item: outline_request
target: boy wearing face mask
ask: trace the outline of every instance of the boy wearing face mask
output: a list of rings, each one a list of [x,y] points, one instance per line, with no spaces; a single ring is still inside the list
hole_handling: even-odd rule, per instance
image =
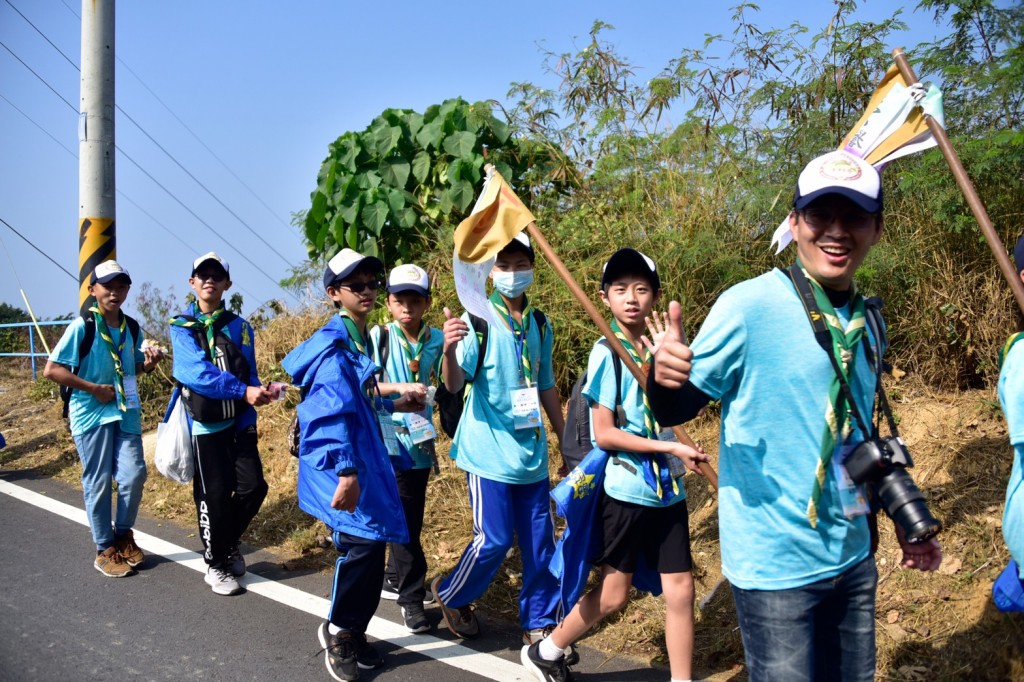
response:
[[[547,436],[539,413],[542,407],[559,438],[564,424],[552,366],[552,328],[546,317],[532,307],[525,292],[533,279],[534,252],[527,236],[521,233],[498,254],[491,274],[495,289],[490,298],[498,323],[490,325],[482,363],[477,370],[481,344],[476,334],[468,333],[456,346],[456,359],[468,383],[466,404],[449,454],[466,473],[474,522],[474,536],[451,574],[434,579],[432,587],[448,627],[457,637],[470,638],[479,634],[479,624],[469,604],[487,589],[517,536],[522,557],[523,581],[519,599],[520,620],[526,644],[541,638],[556,624],[555,614],[559,601],[558,584],[547,568],[554,552],[553,525],[550,511]]]

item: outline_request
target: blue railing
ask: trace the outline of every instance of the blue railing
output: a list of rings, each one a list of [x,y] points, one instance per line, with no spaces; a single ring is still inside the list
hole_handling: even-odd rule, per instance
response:
[[[29,331],[29,352],[12,352],[0,353],[0,357],[27,357],[31,358],[31,363],[33,380],[37,380],[37,358],[47,358],[47,354],[45,351],[45,344],[43,352],[37,352],[35,335],[37,334],[34,323],[30,322],[24,322],[20,323],[8,323],[0,324],[0,329],[7,328],[12,328],[27,327]],[[55,321],[42,321],[38,322],[39,327],[48,326],[68,326],[73,320],[57,320]]]

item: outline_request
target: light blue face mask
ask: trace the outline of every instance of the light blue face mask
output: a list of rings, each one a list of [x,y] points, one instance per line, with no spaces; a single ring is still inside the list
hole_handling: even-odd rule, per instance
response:
[[[534,270],[528,270],[516,271],[510,272],[492,271],[491,276],[496,290],[508,299],[516,298],[522,294],[534,280]]]

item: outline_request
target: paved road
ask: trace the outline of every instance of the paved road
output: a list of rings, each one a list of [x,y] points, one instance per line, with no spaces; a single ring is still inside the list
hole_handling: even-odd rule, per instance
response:
[[[250,568],[246,593],[232,598],[214,595],[202,581],[202,561],[192,551],[197,545],[189,530],[142,516],[136,527],[139,543],[148,553],[147,563],[137,576],[116,580],[101,577],[91,565],[92,544],[81,507],[80,492],[51,480],[27,478],[17,471],[0,472],[0,535],[4,549],[0,557],[0,680],[111,680],[329,680],[316,636],[330,589],[330,575],[283,571],[273,555],[245,548]],[[386,669],[363,673],[363,679],[393,682],[439,680],[462,682],[527,680],[519,663],[518,635],[511,626],[485,619],[485,635],[463,647],[453,642],[443,627],[423,636],[406,633],[396,604],[383,601],[369,632],[387,661]],[[605,655],[584,649],[580,682],[609,682],[613,680],[664,681],[668,671],[655,671],[624,658],[605,661]],[[436,607],[427,610],[436,626],[441,617]]]

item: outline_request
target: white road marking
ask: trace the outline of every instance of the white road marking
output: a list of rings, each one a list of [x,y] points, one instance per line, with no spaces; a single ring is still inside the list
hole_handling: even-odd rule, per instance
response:
[[[490,654],[481,653],[456,643],[426,634],[411,634],[400,624],[374,615],[367,630],[368,635],[489,680],[500,682],[520,682],[530,679],[521,665]],[[249,591],[282,604],[321,618],[329,612],[329,600],[248,572],[239,582]],[[84,510],[0,479],[0,492],[14,498],[87,527],[88,521]],[[139,547],[183,566],[205,574],[206,565],[201,556],[197,553],[146,533],[135,531],[134,536]]]

